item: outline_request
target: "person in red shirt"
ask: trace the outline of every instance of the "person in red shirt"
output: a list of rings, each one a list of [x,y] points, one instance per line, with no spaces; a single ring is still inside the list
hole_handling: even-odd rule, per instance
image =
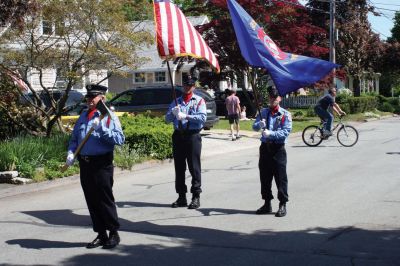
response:
[[[240,105],[240,101],[238,97],[236,95],[236,89],[232,88],[229,92],[229,96],[225,99],[225,103],[226,107],[230,126],[232,141],[236,139],[240,138],[240,136],[239,132],[240,128],[239,124],[241,108]],[[236,126],[236,137],[234,134],[234,126]]]

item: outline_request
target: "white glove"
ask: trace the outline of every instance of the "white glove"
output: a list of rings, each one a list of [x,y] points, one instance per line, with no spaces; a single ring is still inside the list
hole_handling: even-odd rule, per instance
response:
[[[99,129],[101,126],[101,122],[99,118],[100,117],[95,117],[92,122],[92,128],[95,130]]]
[[[172,112],[176,117],[180,111],[180,106],[178,105],[172,108]]]
[[[67,156],[66,163],[69,167],[70,166],[74,163],[74,153],[73,155],[72,151],[69,151]]]
[[[271,134],[271,131],[267,129],[266,129],[262,131],[262,135],[264,138],[268,138]]]
[[[183,120],[187,118],[187,115],[185,113],[181,112],[179,112],[176,117],[177,117],[178,120]]]
[[[259,126],[262,128],[265,128],[266,127],[266,123],[265,119],[263,119],[259,122]]]

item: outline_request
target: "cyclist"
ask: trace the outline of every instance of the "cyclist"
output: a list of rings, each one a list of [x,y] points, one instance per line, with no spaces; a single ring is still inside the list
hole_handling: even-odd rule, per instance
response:
[[[346,114],[335,101],[336,92],[336,88],[330,88],[327,94],[320,98],[314,108],[315,113],[323,120],[327,123],[325,123],[323,134],[325,138],[332,135],[331,128],[332,130],[333,118],[333,114],[329,111],[329,107],[333,107],[332,108],[337,114],[342,115],[346,115]]]

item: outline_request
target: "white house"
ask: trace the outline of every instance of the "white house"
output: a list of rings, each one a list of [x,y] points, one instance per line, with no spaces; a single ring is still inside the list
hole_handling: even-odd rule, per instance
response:
[[[167,64],[159,57],[156,44],[155,42],[151,46],[142,48],[142,50],[138,52],[138,56],[147,58],[149,60],[136,69],[123,69],[126,73],[126,77],[117,75],[113,75],[108,79],[109,90],[112,92],[121,92],[128,89],[139,87],[158,85],[169,85],[170,83]],[[180,68],[170,60],[169,64],[171,69],[172,80],[175,85],[182,85],[183,81],[190,75],[190,70],[194,65],[194,63],[185,63]],[[141,22],[134,22],[139,25],[136,30],[144,30],[149,32],[155,37],[155,27],[153,19]],[[200,25],[208,22],[208,18],[205,16],[200,16],[196,17],[186,17],[191,22],[193,26]]]

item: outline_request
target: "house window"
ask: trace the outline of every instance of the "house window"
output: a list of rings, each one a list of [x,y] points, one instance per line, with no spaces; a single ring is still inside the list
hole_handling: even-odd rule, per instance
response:
[[[42,33],[45,35],[52,35],[53,31],[53,23],[49,20],[47,20],[43,19],[42,24]]]
[[[165,83],[166,81],[166,72],[155,72],[155,83]]]
[[[140,72],[138,73],[134,73],[134,83],[146,83],[146,74],[144,72]]]
[[[64,70],[60,68],[57,68],[56,71],[56,76],[55,87],[58,88],[65,88],[67,84],[67,82]]]
[[[60,36],[64,34],[64,28],[65,26],[64,21],[60,20],[62,21],[53,22],[55,21],[49,20],[44,18],[42,21],[42,34],[45,35],[53,35]]]

